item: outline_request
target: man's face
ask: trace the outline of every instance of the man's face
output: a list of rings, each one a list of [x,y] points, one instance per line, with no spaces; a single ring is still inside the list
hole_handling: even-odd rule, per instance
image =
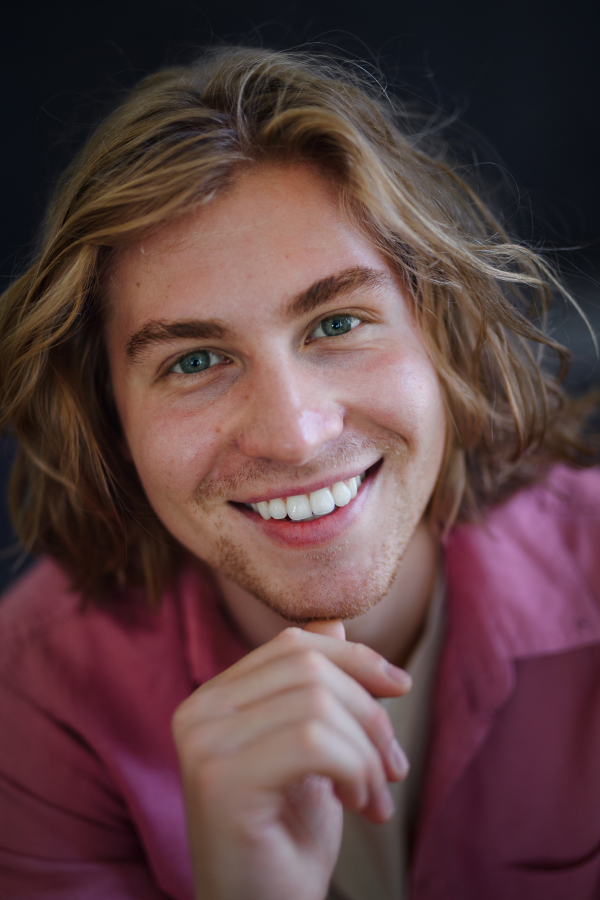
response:
[[[434,488],[443,452],[445,415],[438,380],[411,315],[409,298],[381,255],[343,215],[330,184],[307,166],[245,172],[227,193],[136,246],[120,252],[112,273],[107,342],[116,401],[127,443],[150,503],[168,530],[193,553],[289,619],[349,617],[365,612],[385,594]],[[357,476],[365,476],[355,497],[329,513],[291,521],[286,512],[301,515],[306,504],[285,499],[304,495],[319,513],[331,507],[331,494],[342,503],[355,491],[338,486]],[[264,519],[251,503],[266,511],[287,517]]]

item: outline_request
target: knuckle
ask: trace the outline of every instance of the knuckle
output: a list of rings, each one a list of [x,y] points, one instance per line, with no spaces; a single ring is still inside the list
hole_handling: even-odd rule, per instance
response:
[[[324,745],[324,729],[320,720],[311,717],[303,722],[298,729],[298,740],[299,744],[306,753],[311,756],[320,754]]]
[[[182,740],[192,725],[194,720],[194,709],[189,697],[176,709],[171,718],[171,727],[173,736],[176,741]]]
[[[366,749],[356,757],[356,776],[361,779],[364,783],[375,783],[381,780],[380,775],[380,767],[378,754],[373,749]]]
[[[374,701],[370,703],[370,708],[367,717],[369,724],[373,730],[380,731],[391,735],[393,730],[389,716],[385,709],[378,703]]]
[[[359,783],[366,785],[372,780],[373,776],[372,761],[368,753],[357,750],[352,760],[351,767],[351,773],[353,778]]]
[[[355,662],[362,666],[370,665],[379,660],[379,655],[374,651],[372,649],[361,643],[353,643],[348,646]]]
[[[324,657],[320,652],[313,649],[308,649],[299,654],[298,662],[302,673],[309,681],[321,681],[326,667],[326,661]]]
[[[311,711],[317,718],[328,719],[332,716],[334,704],[334,701],[329,692],[322,685],[312,685],[308,692],[308,703]]]
[[[207,692],[200,688],[193,693],[182,702],[172,715],[171,722],[172,733],[176,741],[184,738],[187,732],[208,716],[210,709],[210,698]],[[213,688],[213,695],[216,690]]]
[[[210,723],[202,726],[190,727],[180,737],[177,746],[182,765],[189,769],[202,766],[213,758],[219,758],[215,729]]]
[[[371,773],[378,775],[382,773],[381,759],[379,753],[374,746],[370,744],[366,752],[366,763]]]
[[[305,636],[303,630],[296,626],[291,626],[286,628],[277,635],[274,640],[275,641],[280,644],[291,649],[295,649],[303,645]]]

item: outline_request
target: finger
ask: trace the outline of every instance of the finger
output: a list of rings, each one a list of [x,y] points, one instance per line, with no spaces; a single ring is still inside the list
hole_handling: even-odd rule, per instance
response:
[[[309,654],[298,654],[294,657],[277,661],[256,671],[242,684],[237,698],[240,710],[248,708],[258,712],[266,695],[275,696],[279,692],[283,702],[291,702],[290,693],[297,689],[315,692],[317,697],[328,694],[344,706],[347,711],[360,725],[383,759],[387,776],[391,780],[399,780],[405,777],[409,767],[408,760],[396,740],[392,724],[386,711],[360,684],[320,654],[316,658],[311,650]]]
[[[403,695],[409,691],[412,685],[412,679],[405,671],[389,663],[379,654],[364,645],[341,640],[309,631],[296,628],[288,628],[266,644],[258,648],[212,680],[209,685],[228,684],[240,679],[267,662],[311,649],[319,651],[340,668],[364,686],[373,696],[386,697]]]
[[[321,688],[308,688],[275,697],[261,704],[260,709],[253,708],[233,717],[214,720],[203,727],[195,737],[193,749],[189,744],[186,751],[186,767],[197,769],[213,758],[235,757],[235,767],[239,765],[237,757],[244,747],[277,731],[284,726],[310,727],[315,723],[324,723],[353,745],[359,755],[368,762],[370,799],[367,805],[377,807],[386,791],[387,774],[385,761],[358,722],[337,699]]]
[[[304,631],[323,635],[344,641],[346,640],[345,629],[342,620],[338,619],[332,619],[330,620],[313,620],[307,623],[304,627]]]
[[[377,756],[371,748],[364,749],[327,722],[312,720],[281,727],[246,745],[235,757],[235,766],[231,765],[231,759],[216,759],[204,774],[209,789],[219,793],[219,782],[227,783],[229,797],[235,797],[236,806],[244,802],[250,788],[253,792],[274,793],[282,796],[287,788],[298,779],[310,774],[317,774],[332,779],[337,796],[346,807],[362,812],[371,821],[382,822],[389,818],[393,810],[393,804],[385,780],[377,777]]]
[[[385,718],[386,727],[375,727],[372,716],[365,716],[366,726],[332,693],[319,684],[285,692],[246,708],[237,714],[224,718],[218,718],[199,723],[191,742],[192,746],[189,751],[195,754],[195,765],[216,754],[230,754],[236,752],[244,745],[281,726],[313,719],[320,719],[333,725],[350,739],[358,741],[365,750],[365,741],[369,742],[378,752],[386,779],[397,781],[406,776],[409,766],[405,756],[395,740],[386,712],[368,696],[369,702],[375,706],[379,719]]]
[[[289,704],[291,710],[297,696],[316,696],[315,708],[317,712],[326,704],[326,694],[344,706],[347,711],[359,724],[379,753],[384,763],[387,779],[400,780],[408,772],[408,761],[396,741],[388,714],[362,686],[323,656],[313,651],[306,651],[287,658],[278,659],[252,671],[243,678],[225,687],[217,687],[197,697],[197,703],[188,704],[188,714],[184,729],[189,734],[197,730],[206,730],[211,722],[229,718],[232,730],[241,726],[241,713],[247,710],[254,719],[258,730],[260,720],[264,720],[281,708],[279,704]],[[230,712],[225,717],[224,708]]]

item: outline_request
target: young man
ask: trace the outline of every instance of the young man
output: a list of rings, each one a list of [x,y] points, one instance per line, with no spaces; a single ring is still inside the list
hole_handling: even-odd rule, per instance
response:
[[[554,345],[526,319],[523,303],[545,306],[554,277],[533,254],[511,240],[458,175],[399,128],[398,116],[344,70],[310,56],[235,49],[215,52],[194,67],[169,71],[146,80],[98,131],[70,170],[53,204],[39,258],[3,298],[0,366],[4,423],[11,423],[22,444],[13,479],[13,511],[24,543],[47,554],[2,602],[0,895],[12,898],[247,898],[402,897],[422,898],[595,897],[600,879],[598,804],[600,621],[597,592],[598,476],[565,468],[586,458],[577,413],[538,364],[530,346]]]

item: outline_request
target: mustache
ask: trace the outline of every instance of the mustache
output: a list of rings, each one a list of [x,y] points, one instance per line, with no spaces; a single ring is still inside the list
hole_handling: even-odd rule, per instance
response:
[[[363,436],[348,436],[334,447],[326,450],[315,459],[304,465],[293,465],[263,458],[243,458],[233,471],[220,474],[209,474],[196,488],[194,499],[198,506],[208,506],[213,501],[225,499],[242,492],[254,493],[278,480],[294,483],[318,478],[323,471],[332,471],[344,468],[357,459],[373,458],[398,454],[406,445],[404,439],[397,434],[390,432],[385,439],[370,439]]]

